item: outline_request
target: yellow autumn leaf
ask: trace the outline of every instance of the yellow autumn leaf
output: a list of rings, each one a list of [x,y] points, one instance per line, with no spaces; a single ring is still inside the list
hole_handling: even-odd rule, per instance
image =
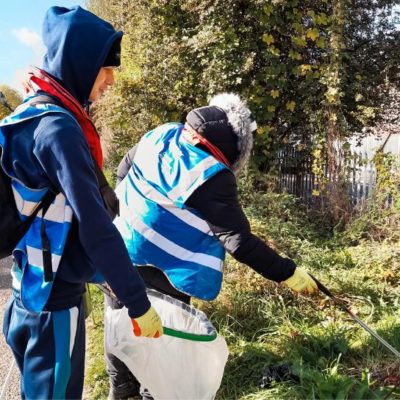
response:
[[[257,129],[256,133],[259,135],[261,135],[268,134],[274,130],[274,128],[272,126],[268,125],[264,126],[259,126]]]
[[[257,134],[260,135],[264,135],[262,134],[266,133],[266,128],[261,126],[259,126],[256,131]]]
[[[271,45],[275,41],[273,36],[270,34],[263,34],[262,39],[263,41],[269,45]]]
[[[304,75],[308,72],[312,70],[312,66],[308,64],[303,64],[299,66],[300,73],[303,75]]]
[[[364,99],[363,95],[358,93],[358,94],[355,95],[355,101],[358,102],[362,101]]]
[[[265,14],[268,16],[270,16],[272,14],[273,10],[274,10],[272,5],[265,5],[263,9]]]
[[[279,97],[280,95],[280,94],[279,90],[274,90],[276,89],[272,90],[271,89],[270,94],[274,99]]]
[[[328,102],[330,103],[334,103],[336,98],[337,97],[327,94],[325,94],[325,96]]]
[[[286,109],[289,110],[293,112],[295,110],[296,104],[294,101],[289,101],[291,102],[287,102],[286,105]]]
[[[320,192],[318,190],[314,189],[313,188],[312,195],[313,196],[319,196],[320,194]]]
[[[319,33],[318,29],[314,28],[310,29],[309,29],[306,34],[306,37],[314,41],[319,37]]]
[[[339,93],[339,92],[337,88],[329,88],[325,94],[325,96],[327,100],[329,103],[334,103],[337,99],[338,101]]]
[[[274,46],[272,45],[273,46],[268,46],[268,51],[272,54],[276,56],[279,56],[280,54],[280,50]]]
[[[268,105],[267,107],[267,111],[271,113],[275,112],[276,108],[274,105]]]

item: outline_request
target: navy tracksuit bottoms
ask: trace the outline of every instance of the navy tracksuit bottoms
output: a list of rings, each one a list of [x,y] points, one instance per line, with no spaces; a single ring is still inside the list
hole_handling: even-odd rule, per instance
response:
[[[5,311],[3,326],[3,330],[7,343],[11,348],[21,373],[21,395],[23,399],[78,399],[82,398],[84,374],[85,343],[85,329],[83,303],[79,306],[57,311],[44,311],[37,313],[29,312],[21,305],[20,300],[13,297],[9,302]]]

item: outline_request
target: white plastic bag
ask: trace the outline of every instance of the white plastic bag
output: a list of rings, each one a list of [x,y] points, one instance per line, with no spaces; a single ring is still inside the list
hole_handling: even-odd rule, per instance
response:
[[[144,387],[148,389],[155,400],[213,400],[220,385],[228,355],[228,350],[224,337],[218,336],[214,328],[203,313],[195,308],[154,290],[149,290],[148,295],[153,306],[160,315],[164,326],[173,329],[165,329],[164,335],[158,339],[143,338],[134,336],[131,321],[125,308],[113,310],[108,306],[106,312],[106,327],[105,338],[108,350],[124,362]],[[183,337],[175,337],[170,335],[175,335]]]

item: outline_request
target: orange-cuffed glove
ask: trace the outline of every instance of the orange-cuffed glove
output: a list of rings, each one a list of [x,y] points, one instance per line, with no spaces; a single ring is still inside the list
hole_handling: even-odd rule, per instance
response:
[[[150,307],[146,313],[139,317],[133,318],[131,319],[133,327],[134,335],[139,336],[152,338],[156,338],[160,337],[163,333],[163,329],[160,317],[153,307]]]
[[[283,282],[291,289],[296,292],[308,294],[311,294],[318,291],[317,285],[313,278],[307,273],[307,271],[301,268],[297,267],[293,275]]]

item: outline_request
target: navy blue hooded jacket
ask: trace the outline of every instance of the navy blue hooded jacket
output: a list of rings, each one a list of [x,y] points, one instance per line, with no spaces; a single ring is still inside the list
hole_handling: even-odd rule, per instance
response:
[[[99,190],[93,162],[85,137],[73,119],[64,114],[53,113],[10,127],[8,132],[10,151],[5,159],[18,179],[31,188],[53,187],[64,194],[73,209],[74,216],[71,229],[47,306],[48,310],[60,309],[74,306],[79,302],[84,291],[84,283],[90,279],[97,270],[101,272],[118,297],[127,307],[132,318],[145,313],[150,306],[142,280],[131,263],[122,239],[113,224],[104,206]],[[44,61],[43,69],[50,74],[83,105],[87,104],[92,86],[113,42],[122,36],[122,32],[116,32],[112,26],[91,13],[79,7],[69,9],[61,7],[52,7],[48,11],[44,21],[43,38],[47,51]]]

